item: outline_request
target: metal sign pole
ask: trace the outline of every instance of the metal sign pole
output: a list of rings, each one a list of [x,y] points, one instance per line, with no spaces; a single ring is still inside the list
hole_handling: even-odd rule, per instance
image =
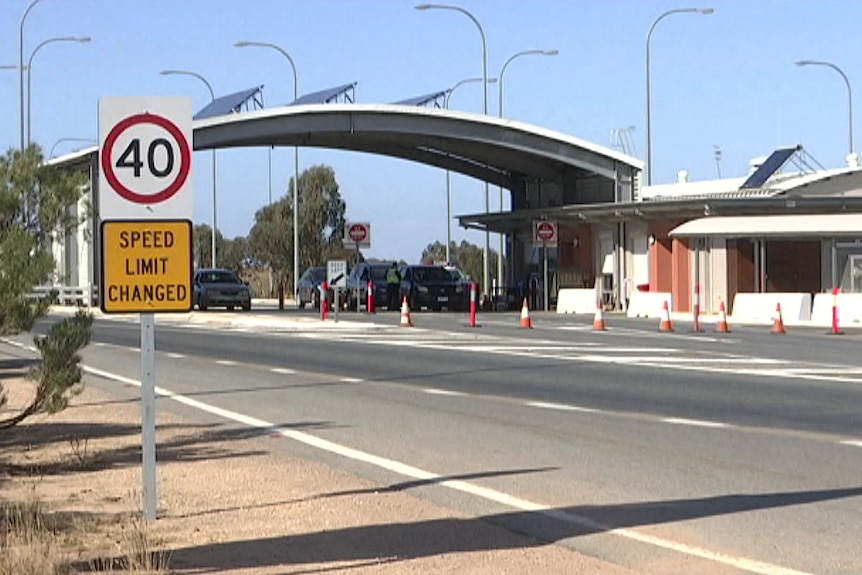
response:
[[[340,307],[339,296],[340,289],[339,286],[334,286],[334,322],[336,323],[338,322],[339,308]]]
[[[547,311],[549,310],[549,289],[548,252],[547,243],[543,241],[543,253],[544,275],[544,310]]]
[[[361,278],[357,278],[355,290],[357,309],[356,307],[357,314],[361,313],[361,295],[360,282]],[[355,242],[356,256],[356,265],[358,265],[360,260],[359,261],[360,251],[359,246],[359,242]]]
[[[153,313],[140,313],[141,335],[141,386],[142,408],[142,456],[144,501],[145,519],[151,521],[156,519],[156,465],[155,420],[155,322]]]

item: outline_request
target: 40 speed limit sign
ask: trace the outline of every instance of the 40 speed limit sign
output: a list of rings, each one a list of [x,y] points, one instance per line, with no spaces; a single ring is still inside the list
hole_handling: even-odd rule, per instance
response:
[[[99,198],[98,213],[102,220],[120,219],[127,220],[191,219],[193,215],[193,195],[191,173],[192,102],[188,97],[109,97],[100,100],[99,111],[100,148],[99,155]]]

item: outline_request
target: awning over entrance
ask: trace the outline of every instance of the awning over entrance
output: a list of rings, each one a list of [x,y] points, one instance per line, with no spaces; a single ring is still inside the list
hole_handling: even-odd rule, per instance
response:
[[[731,216],[727,217],[704,217],[687,222],[673,229],[669,235],[673,237],[713,237],[736,238],[792,238],[809,237],[826,238],[849,237],[862,237],[862,214],[824,214],[820,215]]]

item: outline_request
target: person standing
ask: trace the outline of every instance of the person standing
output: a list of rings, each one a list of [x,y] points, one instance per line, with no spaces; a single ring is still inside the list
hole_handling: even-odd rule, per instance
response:
[[[387,271],[386,277],[387,287],[387,299],[389,311],[396,311],[398,308],[398,296],[400,291],[401,275],[398,269],[396,262],[392,262],[391,266]]]

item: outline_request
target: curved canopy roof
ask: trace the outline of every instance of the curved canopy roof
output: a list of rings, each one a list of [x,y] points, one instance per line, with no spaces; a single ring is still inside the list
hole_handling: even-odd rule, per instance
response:
[[[614,150],[564,134],[523,123],[484,115],[443,109],[387,104],[317,104],[280,107],[204,119],[194,122],[194,150],[238,147],[275,146],[317,147],[373,153],[415,161],[464,174],[511,189],[519,178],[560,181],[565,173],[578,169],[615,179],[618,163],[639,170],[644,166],[642,161]]]

